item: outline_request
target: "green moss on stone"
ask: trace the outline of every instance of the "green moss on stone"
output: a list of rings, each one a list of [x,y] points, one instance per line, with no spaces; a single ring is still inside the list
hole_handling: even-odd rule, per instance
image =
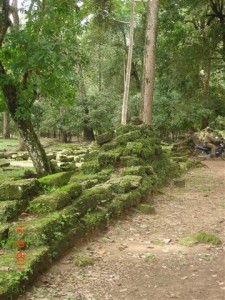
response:
[[[133,175],[126,175],[121,177],[117,176],[113,177],[106,182],[105,185],[108,185],[105,187],[116,193],[126,193],[132,190],[137,188],[141,185],[142,179],[142,177],[141,176]]]
[[[137,157],[127,156],[121,156],[120,159],[122,165],[127,167],[136,166],[144,165],[144,163],[143,159]]]
[[[98,161],[100,168],[104,168],[112,166],[115,166],[117,162],[119,162],[120,155],[119,154],[119,153],[102,152],[100,153],[99,153],[98,157]]]
[[[64,186],[60,188],[60,191],[68,193],[72,199],[74,199],[81,195],[82,191],[82,187],[81,184],[75,183],[71,183],[69,184]]]
[[[84,222],[84,225],[87,231],[93,230],[97,228],[100,225],[104,223],[107,219],[107,212],[101,211],[97,211],[95,212],[90,212],[85,215],[82,219],[82,222]]]
[[[117,149],[117,144],[113,142],[109,143],[102,145],[101,149],[105,151],[108,151],[112,150]]]
[[[152,167],[150,166],[135,166],[126,168],[122,171],[122,175],[138,175],[144,177],[146,177],[148,175],[152,175],[154,172]]]
[[[57,191],[59,192],[55,192],[42,195],[36,198],[30,202],[28,209],[30,212],[41,213],[51,212],[52,211],[59,210],[67,205],[72,202],[72,200],[70,192],[62,191]]]
[[[115,143],[119,145],[123,145],[125,146],[128,142],[132,142],[136,141],[136,140],[141,138],[141,134],[140,131],[136,130],[134,131],[133,131],[126,133],[122,135],[116,136],[115,141]]]
[[[35,195],[39,192],[40,188],[40,187],[39,183],[37,179],[27,179],[23,180],[19,180],[13,181],[10,182],[6,181],[0,185],[0,201],[13,200],[11,199],[16,200],[25,199]]]
[[[98,173],[100,171],[100,167],[98,162],[84,162],[81,167],[81,171],[85,174],[89,174]]]
[[[5,246],[7,249],[12,248],[17,248],[17,242],[18,238],[23,239],[26,244],[26,249],[31,247],[31,248],[47,244],[53,244],[56,240],[60,240],[63,236],[67,230],[75,226],[78,221],[78,214],[75,208],[71,205],[58,212],[51,213],[44,216],[42,216],[21,222],[21,221],[14,225],[10,227],[9,233],[9,237]],[[24,228],[23,233],[17,233],[17,227],[23,224]]]
[[[141,156],[143,149],[143,144],[140,142],[128,142],[126,145],[125,149],[123,153],[124,156],[134,156],[141,157]]]
[[[17,216],[21,208],[22,208],[25,201],[13,200],[9,200],[7,201],[1,201],[0,204],[0,222],[7,221],[8,221]]]
[[[114,133],[113,132],[110,132],[106,133],[96,136],[96,141],[98,145],[102,145],[106,143],[111,141],[113,139],[114,135]]]
[[[97,205],[101,203],[102,200],[105,200],[110,201],[113,197],[111,191],[103,187],[94,187],[84,191],[83,193],[77,200],[74,204],[74,206],[77,210],[80,215],[82,215],[86,214],[87,211],[92,211],[96,209]]]
[[[73,173],[71,172],[60,172],[58,173],[52,174],[38,179],[42,186],[59,187],[60,187],[68,183]]]

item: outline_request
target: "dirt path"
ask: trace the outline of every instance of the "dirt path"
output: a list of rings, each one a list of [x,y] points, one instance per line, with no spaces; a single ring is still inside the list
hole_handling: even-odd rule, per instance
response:
[[[208,161],[205,168],[194,169],[182,177],[186,179],[186,185],[183,189],[172,186],[165,187],[159,195],[155,196],[156,215],[146,215],[136,212],[108,229],[104,235],[96,238],[79,250],[82,255],[91,258],[92,265],[80,267],[75,265],[73,258],[76,252],[74,248],[69,254],[56,264],[45,274],[40,277],[33,288],[19,299],[28,300],[34,299],[91,300],[162,300],[166,299],[199,300],[225,300],[225,173],[225,162],[219,161]],[[207,244],[203,244],[192,247],[183,246],[179,245],[179,239],[200,230],[217,235],[222,241],[221,246],[211,246]]]

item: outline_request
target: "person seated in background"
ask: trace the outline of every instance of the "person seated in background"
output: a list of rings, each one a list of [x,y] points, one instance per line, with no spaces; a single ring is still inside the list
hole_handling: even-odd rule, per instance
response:
[[[216,153],[217,146],[214,144],[218,143],[218,139],[213,135],[213,130],[209,127],[207,127],[206,130],[206,134],[204,138],[204,142],[205,146],[211,149],[211,157],[215,157]]]

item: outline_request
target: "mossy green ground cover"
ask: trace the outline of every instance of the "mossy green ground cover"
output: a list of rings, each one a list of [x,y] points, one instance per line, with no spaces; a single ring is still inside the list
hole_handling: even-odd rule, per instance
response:
[[[18,294],[31,277],[45,269],[51,259],[56,257],[75,242],[103,224],[107,224],[112,218],[121,216],[125,210],[137,205],[145,199],[147,195],[181,174],[182,170],[186,170],[194,163],[188,160],[176,161],[163,151],[159,141],[153,130],[146,126],[125,126],[118,129],[113,140],[95,148],[83,151],[85,160],[81,167],[73,172],[63,172],[41,178],[38,182],[33,180],[27,181],[23,184],[19,181],[11,181],[0,185],[0,219],[2,225],[0,257],[0,299],[13,299],[14,295]],[[20,266],[25,270],[18,270],[18,256],[24,252],[24,257],[19,257]],[[8,183],[11,192],[6,189]]]

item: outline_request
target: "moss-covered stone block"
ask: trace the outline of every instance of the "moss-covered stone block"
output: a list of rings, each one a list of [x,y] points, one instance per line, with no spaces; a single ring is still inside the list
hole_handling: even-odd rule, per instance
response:
[[[10,162],[6,160],[2,159],[1,161],[0,159],[0,168],[2,168],[10,166]]]
[[[62,208],[66,206],[73,201],[71,197],[70,192],[62,191],[56,191],[58,192],[54,192],[42,195],[36,198],[30,202],[28,209],[31,212],[40,213],[44,213],[62,209]]]
[[[143,148],[143,144],[140,142],[128,142],[126,145],[125,149],[123,153],[124,156],[134,156],[141,157],[142,152]]]
[[[103,145],[102,145],[101,149],[105,151],[109,151],[112,150],[117,149],[117,144],[113,142],[109,143],[107,143]]]
[[[23,202],[22,202],[18,200],[9,200],[7,201],[1,201],[0,204],[0,222],[8,221],[17,216],[20,210],[23,206]]]
[[[97,183],[106,181],[110,176],[113,171],[113,168],[106,168],[108,169],[103,169],[103,170],[99,172],[94,174],[92,173],[87,174],[79,173],[73,175],[70,180],[70,183],[74,182],[79,183],[80,183],[84,186],[88,186],[89,184],[93,186],[94,183],[94,185]]]
[[[84,224],[85,228],[87,231],[88,232],[97,228],[101,225],[107,221],[107,217],[108,217],[107,211],[97,211],[95,212],[88,212],[81,220]]]
[[[106,143],[111,141],[113,139],[114,135],[114,133],[113,132],[110,132],[106,133],[96,136],[96,141],[98,145],[102,145]]]
[[[60,187],[68,183],[73,173],[71,172],[61,172],[53,174],[52,174],[38,179],[41,185],[44,186],[56,187]]]
[[[82,191],[82,185],[77,183],[71,183],[69,184],[64,186],[60,188],[60,191],[68,193],[70,195],[71,199],[75,199],[81,195]]]
[[[118,206],[123,210],[128,209],[135,206],[140,203],[141,198],[141,194],[137,191],[133,191],[133,192],[122,194],[120,194],[114,198],[114,205],[118,201],[122,203]]]
[[[3,182],[0,186],[0,201],[12,200],[13,199],[17,200],[22,199],[29,198],[37,194],[40,189],[40,187],[39,183],[37,179],[23,179],[25,180],[21,180],[11,181],[12,182],[7,181]]]
[[[18,239],[24,240],[26,247],[26,249],[36,247],[42,245],[49,245],[54,244],[56,240],[60,240],[68,229],[75,227],[78,221],[78,214],[74,207],[71,205],[58,212],[51,213],[44,216],[40,216],[36,218],[30,219],[22,222],[20,221],[9,229],[8,239],[6,245],[4,246],[7,250],[11,248],[18,249],[18,244],[17,243]],[[23,225],[23,231],[18,233],[18,228]]]
[[[138,175],[143,177],[147,177],[146,176],[154,174],[154,171],[152,166],[132,166],[134,167],[130,167],[126,168],[123,170],[121,175]]]
[[[158,187],[158,176],[155,174],[154,174],[149,177],[145,178],[144,178],[142,183],[137,189],[141,196],[141,198],[142,200],[146,198],[149,193],[155,191]]]
[[[153,205],[145,204],[140,204],[139,208],[138,208],[140,212],[142,212],[144,214],[155,214],[156,212],[155,207]]]
[[[93,150],[83,156],[85,161],[87,162],[88,161],[98,160],[97,159],[99,152],[99,150]]]
[[[141,176],[133,175],[127,175],[119,177],[117,176],[113,177],[103,184],[103,187],[105,184],[105,188],[110,190],[116,193],[126,193],[132,190],[137,188],[141,185],[142,179],[142,177]]]
[[[100,168],[105,168],[111,166],[115,166],[117,162],[119,162],[120,155],[119,154],[119,153],[102,152],[100,153],[99,153],[98,157],[98,161]]]
[[[84,191],[83,193],[77,200],[74,204],[74,206],[77,210],[78,212],[81,216],[85,214],[89,211],[94,211],[99,204],[101,204],[102,201],[110,202],[110,201],[113,197],[112,193],[109,189],[102,187],[94,187]]]
[[[138,157],[126,156],[121,156],[120,159],[122,165],[127,167],[136,166],[144,165],[144,160]]]
[[[64,162],[66,163],[61,163],[60,166],[60,170],[66,172],[74,172],[79,168],[77,167],[75,162]]]
[[[141,134],[140,131],[136,130],[134,131],[133,131],[126,133],[122,135],[116,136],[114,142],[118,145],[123,145],[125,146],[128,142],[132,142],[136,141],[136,140],[141,138]]]
[[[91,172],[91,174],[99,172],[101,168],[100,169],[99,163],[94,161],[95,162],[84,162],[81,167],[81,171],[85,174],[90,174]]]

